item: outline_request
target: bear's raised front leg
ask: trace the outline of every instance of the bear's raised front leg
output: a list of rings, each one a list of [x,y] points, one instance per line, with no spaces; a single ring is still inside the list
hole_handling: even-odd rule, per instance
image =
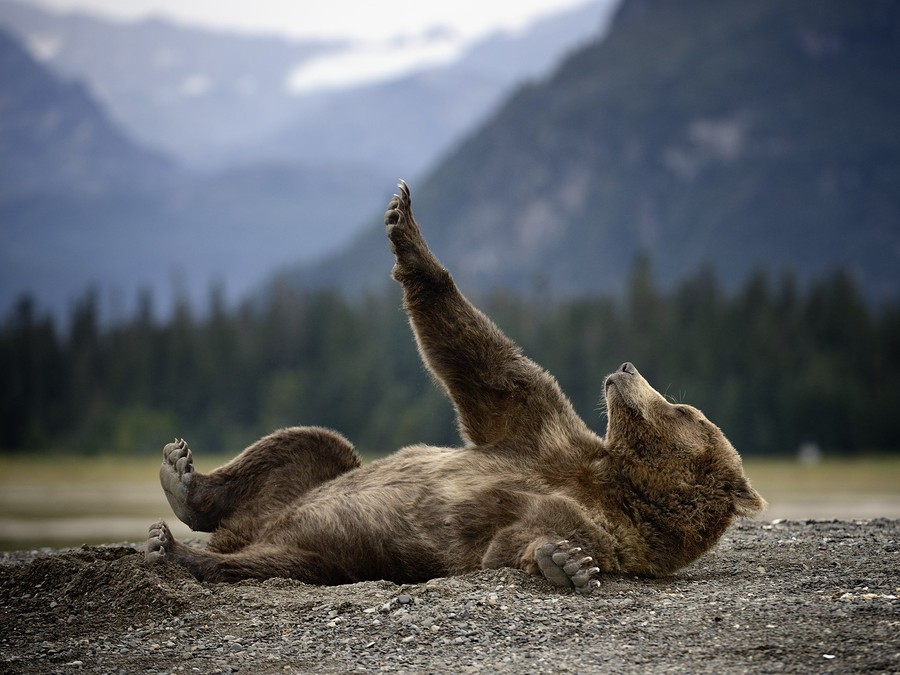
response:
[[[400,191],[389,203],[385,216],[387,234],[396,259],[392,276],[403,285],[405,304],[422,358],[448,392],[455,406],[462,435],[476,445],[484,445],[517,435],[532,440],[555,417],[559,428],[573,430],[584,426],[559,388],[554,378],[522,354],[520,349],[500,331],[498,327],[463,296],[450,275],[429,249],[413,216],[408,186],[401,181]],[[519,450],[523,451],[528,447],[524,442]]]

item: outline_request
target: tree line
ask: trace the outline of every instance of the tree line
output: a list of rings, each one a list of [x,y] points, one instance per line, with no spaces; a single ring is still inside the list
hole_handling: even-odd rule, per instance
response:
[[[277,427],[299,424],[325,425],[344,433],[364,454],[379,455],[411,443],[458,444],[451,406],[419,361],[398,294],[352,300],[330,292],[304,292],[284,286],[274,288],[266,300],[229,308],[216,290],[201,314],[181,300],[167,320],[156,319],[151,295],[143,293],[132,316],[109,326],[101,321],[97,293],[88,293],[75,304],[66,323],[56,320],[23,297],[0,323],[0,449],[5,452],[150,453],[175,437],[185,437],[199,452],[234,452]],[[650,263],[642,260],[635,265],[624,298],[590,297],[556,302],[498,294],[478,303],[534,359],[553,372],[583,418],[601,435],[605,427],[601,395],[604,375],[626,360],[634,362],[650,383],[670,399],[698,406],[720,427],[743,454],[784,455],[809,441],[832,453],[897,452],[900,442],[900,302],[874,306],[866,302],[850,276],[840,272],[803,287],[788,275],[776,280],[761,272],[733,292],[725,292],[712,272],[701,271],[665,293],[654,282]]]

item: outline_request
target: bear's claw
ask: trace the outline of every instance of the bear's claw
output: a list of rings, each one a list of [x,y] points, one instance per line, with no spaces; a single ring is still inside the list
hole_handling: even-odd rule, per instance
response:
[[[427,247],[412,213],[410,192],[406,183],[401,180],[399,184],[399,194],[394,194],[388,205],[384,218],[385,225],[391,251],[396,257],[396,264],[393,271],[394,278],[399,281],[410,276],[438,272],[441,268]]]
[[[537,548],[535,555],[536,562],[544,576],[555,585],[572,588],[576,593],[584,595],[592,593],[600,584],[596,577],[600,570],[597,566],[592,565],[593,561],[591,557],[582,554],[582,549],[578,547],[572,547],[566,539],[558,542],[548,542]]]
[[[387,227],[389,237],[393,232],[394,228],[399,225],[408,218],[411,208],[411,201],[409,189],[405,181],[401,180],[398,185],[401,194],[394,194],[388,205],[385,215],[385,223]]]

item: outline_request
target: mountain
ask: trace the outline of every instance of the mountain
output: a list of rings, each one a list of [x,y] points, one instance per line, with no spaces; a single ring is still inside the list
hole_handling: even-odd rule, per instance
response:
[[[41,307],[64,317],[74,300],[90,288],[99,293],[104,318],[119,318],[132,311],[141,291],[151,291],[160,315],[167,315],[175,298],[184,298],[196,308],[206,309],[211,286],[220,284],[228,303],[245,296],[265,281],[272,269],[298,259],[315,260],[347,240],[357,224],[348,214],[366,212],[369,206],[388,198],[389,177],[373,178],[368,170],[271,164],[239,168],[208,176],[187,176],[177,185],[164,190],[116,191],[97,195],[43,194],[0,200],[0,312],[4,312],[24,293],[37,299]]]
[[[550,78],[520,88],[495,115],[462,142],[427,177],[412,186],[415,207],[433,249],[468,290],[500,287],[559,295],[620,290],[637,254],[648,254],[664,287],[705,265],[731,288],[756,269],[791,270],[803,281],[839,266],[851,271],[872,297],[896,297],[900,284],[900,80],[900,5],[889,0],[848,3],[843,0],[720,0],[624,0],[604,41],[597,40],[570,56]],[[380,223],[358,237],[354,245],[315,265],[290,268],[281,276],[304,286],[336,285],[354,293],[384,283],[390,262]]]
[[[0,1],[0,24],[14,32],[35,58],[64,77],[88,83],[93,96],[107,108],[111,116],[135,137],[189,163],[209,165],[209,154],[274,131],[291,120],[293,100],[283,86],[292,69],[308,60],[345,46],[340,42],[291,41],[271,36],[251,37],[183,27],[159,20],[124,23],[105,21],[83,14],[62,14],[43,11],[19,2]]]
[[[0,308],[4,311],[22,293],[32,294],[42,306],[59,313],[90,286],[101,292],[105,305],[113,300],[120,311],[127,311],[142,289],[152,290],[163,312],[178,292],[203,307],[212,283],[222,283],[230,298],[243,296],[266,277],[272,268],[298,258],[313,259],[349,238],[363,213],[386,198],[392,176],[345,164],[308,166],[269,162],[205,173],[190,172],[171,160],[144,149],[113,123],[82,83],[64,82],[30,57],[8,34],[0,32]]]
[[[315,61],[340,58],[361,48],[354,42],[294,41],[272,36],[241,36],[179,26],[156,20],[117,24],[83,15],[43,12],[12,0],[0,0],[0,23],[16,33],[37,59],[64,76],[88,83],[93,94],[134,137],[192,165],[216,170],[231,164],[273,161],[310,164],[315,162],[363,164],[408,176],[422,172],[463,133],[489,113],[516,84],[547,72],[571,49],[601,32],[617,0],[597,0],[545,17],[516,33],[499,32],[464,47],[458,59],[450,64],[344,88],[323,88],[298,91],[292,83],[297,72]],[[400,130],[410,142],[396,146]]]
[[[585,42],[602,36],[617,0],[595,0],[584,5],[542,18],[518,33],[495,32],[467,47],[458,59],[447,65],[420,70],[407,75],[345,89],[312,92],[296,97],[296,107],[292,121],[277,133],[245,149],[243,156],[252,157],[360,162],[384,168],[394,175],[417,176],[428,169],[465,134],[490,114],[518,84],[544,76],[554,68],[564,56]]]
[[[479,118],[517,81],[548,70],[564,50],[600,31],[613,0],[598,0],[544,19],[518,33],[498,33],[472,46],[452,65],[366,86],[299,95],[287,85],[291,73],[313,60],[337,56],[354,46],[338,42],[320,43],[214,33],[152,21],[123,24],[96,20],[85,15],[42,12],[18,2],[0,0],[0,26],[8,27],[27,51],[5,38],[0,76],[0,172],[0,313],[25,292],[59,315],[90,286],[100,294],[104,311],[129,312],[140,290],[151,290],[164,313],[179,294],[204,307],[211,283],[223,283],[228,301],[248,294],[275,270],[293,261],[312,261],[347,243],[388,198],[397,176],[418,174]]]
[[[48,192],[96,193],[127,185],[147,187],[158,184],[172,167],[171,163],[159,154],[140,147],[116,126],[80,83],[64,82],[35,63],[9,34],[0,29],[0,158],[0,201],[15,195]]]

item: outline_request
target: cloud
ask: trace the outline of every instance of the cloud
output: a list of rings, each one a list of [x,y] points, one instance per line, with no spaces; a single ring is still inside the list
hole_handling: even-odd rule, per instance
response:
[[[285,85],[290,92],[300,94],[325,88],[336,89],[393,78],[412,71],[452,62],[459,57],[467,45],[467,41],[447,31],[431,31],[423,35],[386,41],[355,43],[345,50],[331,53],[302,63],[289,74]]]

